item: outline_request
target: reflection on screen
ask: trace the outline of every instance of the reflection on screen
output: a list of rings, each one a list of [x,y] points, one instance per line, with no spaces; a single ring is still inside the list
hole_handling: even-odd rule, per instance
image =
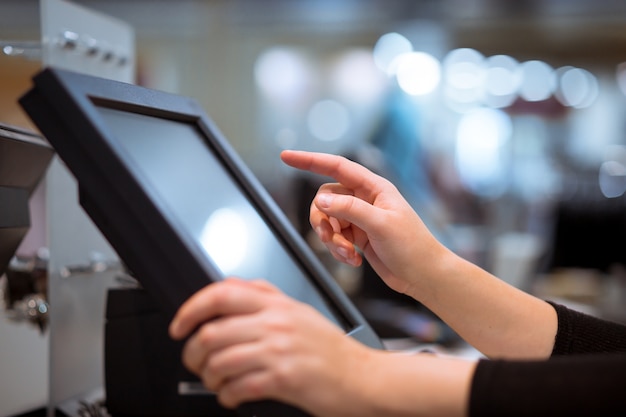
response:
[[[244,279],[266,278],[287,294],[313,306],[336,323],[340,324],[336,316],[331,313],[328,303],[310,281],[302,269],[277,238],[209,148],[194,125],[145,115],[98,107],[99,111],[122,148],[129,154],[146,191],[175,224],[182,225],[183,233],[189,234],[203,249],[215,266],[226,276],[237,276]]]

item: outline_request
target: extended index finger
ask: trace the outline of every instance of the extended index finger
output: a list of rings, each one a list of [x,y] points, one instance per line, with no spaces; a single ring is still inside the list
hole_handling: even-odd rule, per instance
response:
[[[375,185],[374,179],[378,176],[365,167],[346,158],[341,156],[323,153],[290,150],[286,150],[281,153],[281,160],[288,165],[298,169],[309,171],[314,173],[331,177],[346,187],[353,189]]]

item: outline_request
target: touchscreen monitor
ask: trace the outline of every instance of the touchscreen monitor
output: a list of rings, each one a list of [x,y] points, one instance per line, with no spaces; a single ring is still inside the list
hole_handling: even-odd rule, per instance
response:
[[[112,132],[112,138],[150,198],[170,222],[177,224],[193,245],[206,254],[207,259],[218,272],[219,278],[226,276],[235,276],[246,279],[265,278],[291,296],[310,304],[346,330],[350,330],[349,323],[307,276],[302,266],[256,210],[239,186],[207,146],[198,129],[192,124],[136,113],[97,106],[98,111]]]
[[[294,298],[310,304],[339,326],[350,336],[373,348],[383,348],[381,341],[259,182],[194,99],[138,86],[53,68],[47,68],[34,77],[33,87],[20,99],[20,103],[77,179],[80,203],[146,291],[163,306],[164,313],[172,315],[187,298],[204,286],[232,275],[244,278],[265,278]],[[271,416],[301,416],[296,410],[271,403],[243,408],[242,415]]]

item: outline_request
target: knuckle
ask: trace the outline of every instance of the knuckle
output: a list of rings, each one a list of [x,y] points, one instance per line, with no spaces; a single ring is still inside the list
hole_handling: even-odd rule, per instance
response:
[[[291,351],[293,347],[293,343],[289,337],[282,337],[278,336],[278,337],[273,338],[269,346],[269,350],[273,356],[280,357],[287,355]]]
[[[213,295],[214,296],[212,301],[216,307],[220,308],[226,305],[230,302],[231,298],[231,293],[230,286],[224,285],[216,285]]]
[[[206,368],[202,372],[201,376],[202,382],[205,387],[209,390],[215,392],[217,392],[219,388],[219,380],[216,376],[210,369]]]
[[[252,398],[260,398],[266,396],[270,390],[270,386],[267,382],[260,378],[249,378],[246,382],[244,388],[247,394],[246,396]]]
[[[294,378],[296,375],[292,361],[286,360],[278,364],[272,376],[272,380],[270,384],[274,390],[281,392],[287,390],[294,382]]]
[[[211,378],[215,378],[219,375],[221,371],[221,367],[219,362],[214,358],[216,357],[210,357],[207,361],[205,367],[204,372],[207,376]]]
[[[270,334],[277,335],[271,339],[270,348],[283,343],[279,341],[283,338],[282,335],[291,331],[291,327],[289,320],[281,315],[275,314],[277,315],[270,316],[265,323],[265,328],[266,334]]]
[[[337,198],[336,201],[337,207],[335,208],[343,212],[350,212],[354,206],[355,204],[355,197],[351,195],[347,195]]]
[[[207,324],[203,326],[198,330],[197,337],[198,343],[204,348],[209,348],[215,340],[215,333],[213,330],[213,326]]]

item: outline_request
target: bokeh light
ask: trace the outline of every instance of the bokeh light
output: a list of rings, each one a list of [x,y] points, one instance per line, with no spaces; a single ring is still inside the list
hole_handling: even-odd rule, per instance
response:
[[[489,197],[496,197],[504,191],[506,186],[504,173],[505,165],[502,156],[502,147],[510,138],[512,131],[510,117],[499,109],[480,108],[465,114],[460,120],[457,131],[456,150],[456,162],[458,171],[463,182],[470,189],[477,194]]]
[[[234,269],[243,262],[247,254],[250,237],[247,226],[243,217],[235,210],[228,208],[223,208],[217,210],[210,216],[201,233],[200,240],[204,249],[209,253],[214,261],[222,272],[228,273]]]
[[[331,75],[331,82],[333,89],[342,99],[352,101],[356,103],[363,104],[370,103],[379,99],[387,84],[387,80],[384,74],[379,71],[374,61],[372,54],[366,49],[354,49],[345,52],[339,58],[333,68]]]
[[[599,93],[598,81],[596,77],[588,71],[583,69],[569,66],[560,68],[556,71],[559,83],[555,94],[557,98],[563,105],[579,109],[589,107],[596,99]]]
[[[293,148],[297,145],[298,139],[298,134],[294,129],[286,127],[282,127],[284,128],[279,129],[275,136],[275,143],[282,149],[288,149]]]
[[[626,191],[626,166],[617,161],[606,161],[601,164],[599,171],[599,184],[601,191],[606,198],[616,198],[622,196]]]
[[[507,55],[495,55],[486,59],[485,91],[485,98],[486,102],[490,107],[499,108],[508,106],[514,102],[517,97],[517,94],[522,81],[522,75],[518,61]]]
[[[399,87],[408,94],[417,96],[429,94],[435,90],[439,84],[441,77],[441,68],[438,60],[431,55],[423,52],[412,52],[396,57],[397,71],[396,75]]]
[[[311,68],[306,59],[303,53],[291,48],[276,47],[263,52],[258,58],[255,64],[254,71],[255,79],[258,87],[270,98],[288,102],[301,98],[311,86],[313,76]]]
[[[479,52],[470,48],[461,48],[450,51],[443,60],[443,74],[446,88],[445,93],[448,98],[454,102],[461,103],[472,103],[481,100],[483,96],[484,80],[486,75],[485,60],[483,55]]]
[[[413,51],[413,45],[407,38],[400,34],[395,32],[391,32],[381,36],[376,43],[373,49],[373,56],[376,66],[385,73],[391,76],[395,74],[394,68],[392,66],[392,62],[399,56]]]
[[[598,174],[598,180],[600,189],[604,196],[608,198],[614,198],[621,197],[626,191],[626,146],[622,145],[612,145],[606,147],[604,161],[601,165]]]
[[[321,100],[313,105],[308,115],[307,120],[309,130],[312,135],[316,138],[323,141],[333,141],[341,138],[348,132],[350,125],[350,120],[349,113],[346,107],[334,100]]]
[[[521,64],[521,68],[523,76],[520,88],[520,96],[525,100],[530,102],[541,101],[545,100],[551,97],[555,90],[556,86],[556,78],[553,68],[543,61],[535,60],[530,60]]]

